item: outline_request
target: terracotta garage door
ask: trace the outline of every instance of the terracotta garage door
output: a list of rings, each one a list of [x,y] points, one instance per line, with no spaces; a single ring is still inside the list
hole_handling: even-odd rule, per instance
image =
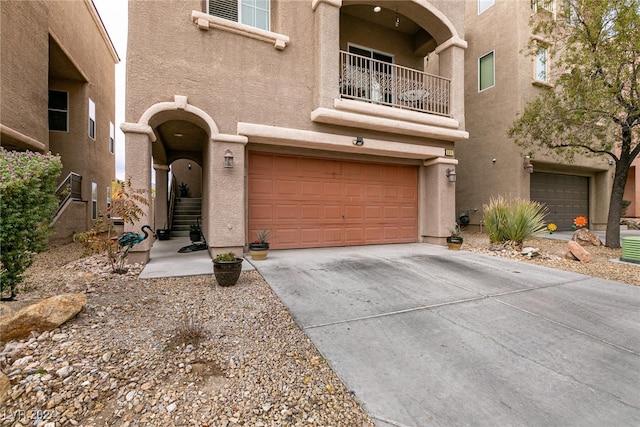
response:
[[[256,153],[249,153],[249,236],[255,236],[255,230],[271,229],[271,248],[277,249],[417,242],[417,167],[413,166],[383,164]]]
[[[570,230],[575,217],[581,215],[588,217],[588,209],[589,203],[588,194],[589,190],[588,177],[558,174],[542,173],[534,172],[531,178],[531,184],[530,198],[546,205],[548,209],[548,214],[545,220],[549,223],[552,222],[556,224],[559,230],[565,231]]]

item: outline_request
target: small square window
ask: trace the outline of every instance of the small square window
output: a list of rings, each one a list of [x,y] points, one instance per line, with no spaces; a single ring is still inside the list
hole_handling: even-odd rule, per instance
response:
[[[478,14],[482,13],[494,5],[495,1],[496,0],[478,0]]]

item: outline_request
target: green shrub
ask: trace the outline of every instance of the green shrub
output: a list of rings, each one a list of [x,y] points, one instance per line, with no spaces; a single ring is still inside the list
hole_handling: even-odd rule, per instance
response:
[[[0,147],[0,240],[1,244],[0,289],[3,295],[9,288],[11,300],[15,297],[15,286],[21,281],[23,272],[32,264],[34,254],[44,250],[52,231],[50,225],[58,206],[58,201],[55,195],[56,181],[62,169],[60,157],[49,154],[44,155],[32,152],[23,152],[9,151]]]
[[[491,243],[500,243],[513,242],[516,246],[521,246],[524,240],[529,239],[546,230],[545,216],[547,212],[545,207],[539,203],[531,200],[515,199],[506,200],[503,196],[491,197],[489,204],[483,206],[485,226],[489,236]]]
[[[235,261],[237,257],[236,256],[233,252],[228,252],[230,253],[221,253],[216,255],[215,260],[216,261],[218,262]]]

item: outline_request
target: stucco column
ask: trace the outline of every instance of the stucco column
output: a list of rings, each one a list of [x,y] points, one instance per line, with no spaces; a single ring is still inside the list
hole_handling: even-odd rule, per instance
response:
[[[438,158],[425,161],[420,170],[420,194],[419,201],[420,207],[419,230],[422,243],[443,244],[449,233],[448,229],[453,227],[456,221],[455,202],[455,182],[449,182],[447,175],[447,169],[456,170],[457,160],[450,158]]]
[[[434,52],[439,55],[439,63],[440,75],[451,79],[451,116],[460,122],[460,129],[465,129],[464,114],[464,80],[465,58],[465,51],[467,44],[465,41],[457,38],[451,38],[437,47]]]
[[[316,27],[315,33],[317,37],[315,39],[318,55],[316,58],[316,67],[319,72],[319,78],[317,87],[316,98],[317,107],[322,107],[333,108],[334,99],[338,97],[339,76],[338,72],[339,68],[339,37],[340,33],[339,28],[341,0],[313,0],[312,5]]]
[[[120,127],[125,136],[125,179],[130,179],[132,188],[135,190],[141,189],[145,191],[143,195],[149,201],[149,205],[141,205],[142,214],[139,220],[132,225],[125,222],[124,230],[141,234],[141,227],[147,224],[152,225],[151,202],[151,143],[156,139],[150,126],[133,123],[123,123]],[[151,235],[149,238],[136,245],[129,251],[128,260],[129,263],[136,263],[147,262],[149,259],[149,252],[154,240]]]
[[[172,226],[168,222],[168,175],[169,167],[165,165],[154,164],[156,186],[155,199],[154,224],[154,230],[160,228],[167,229]]]
[[[205,235],[212,257],[220,253],[233,251],[238,257],[243,254],[246,238],[245,215],[245,174],[246,170],[245,147],[248,140],[246,136],[219,134],[212,137],[211,143],[205,153],[206,173],[202,173],[207,194],[207,198],[203,198],[203,222]],[[233,167],[225,167],[225,155],[233,156]]]

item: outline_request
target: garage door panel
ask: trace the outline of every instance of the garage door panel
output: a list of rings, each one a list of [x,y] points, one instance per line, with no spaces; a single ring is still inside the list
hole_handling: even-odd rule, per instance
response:
[[[534,172],[531,177],[531,181],[530,198],[541,203],[547,207],[549,213],[546,217],[546,221],[555,223],[560,231],[571,230],[574,217],[581,215],[588,216],[589,206],[588,191],[589,193],[589,181],[588,177],[580,176],[557,174]]]
[[[287,221],[296,220],[298,216],[297,215],[297,205],[293,204],[279,204],[275,206],[275,221]]]
[[[322,207],[319,205],[303,205],[299,207],[300,211],[300,220],[305,221],[311,220],[315,221],[319,221],[322,217]]]
[[[325,206],[323,210],[324,216],[323,214],[323,219],[328,220],[336,221],[342,219],[342,207],[338,205],[334,205],[332,206]]]
[[[270,244],[272,249],[373,244],[417,241],[417,167],[413,166],[380,164],[341,160],[322,159],[264,153],[249,153],[249,230],[268,228],[272,231]]]

